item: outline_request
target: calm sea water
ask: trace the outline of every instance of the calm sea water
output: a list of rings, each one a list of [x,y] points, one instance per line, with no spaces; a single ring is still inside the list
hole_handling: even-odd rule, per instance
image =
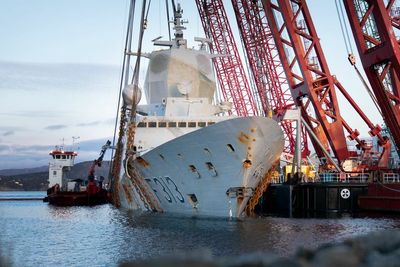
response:
[[[134,213],[117,209],[110,205],[105,205],[94,207],[53,207],[40,201],[0,201],[0,253],[11,261],[14,266],[115,266],[124,261],[198,251],[202,254],[218,256],[227,256],[258,252],[271,252],[286,256],[293,254],[299,247],[312,248],[324,243],[340,241],[348,237],[364,234],[374,230],[400,228],[400,217],[353,218],[349,217],[337,219],[296,219],[267,217],[240,221],[199,218],[181,218],[169,216],[165,214]],[[43,197],[46,192],[0,192],[0,197]]]

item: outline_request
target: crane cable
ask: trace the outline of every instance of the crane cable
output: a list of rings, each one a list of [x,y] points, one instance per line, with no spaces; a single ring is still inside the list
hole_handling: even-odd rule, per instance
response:
[[[119,91],[117,108],[115,120],[114,131],[113,136],[112,147],[115,147],[116,138],[116,134],[117,128],[120,109],[121,101],[125,70],[127,66],[126,65],[127,57],[129,57],[128,53],[129,45],[128,46],[130,37],[131,39],[129,28],[133,27],[134,13],[136,1],[135,0],[131,0],[130,3],[129,13],[128,18],[128,22],[125,40],[124,51],[124,55],[122,64],[121,77],[119,87]],[[112,148],[111,153],[109,173],[110,181],[110,187],[112,190],[112,184],[114,183],[114,179],[117,179],[117,177],[112,177],[112,173],[113,171],[112,169],[114,165],[114,152]],[[116,155],[119,152],[121,151],[116,151]]]
[[[171,0],[174,14],[175,14],[177,10],[176,9],[176,5],[174,0]]]
[[[340,0],[335,0],[336,9],[342,33],[343,38],[346,48],[348,56],[348,59],[350,63],[354,68],[355,69],[358,76],[367,92],[370,96],[376,108],[382,117],[383,119],[383,114],[377,102],[377,100],[372,90],[364,78],[359,70],[356,65],[356,57],[354,56],[352,44],[350,40],[349,30],[345,21],[343,7]]]
[[[147,7],[147,12],[146,9],[146,4],[147,0],[144,0],[143,3],[141,17],[140,28],[138,44],[137,57],[132,78],[132,82],[134,86],[138,86],[139,80],[139,75],[141,56],[142,47],[144,32],[147,27],[147,20],[149,12],[151,1],[152,0],[149,0],[149,3]],[[131,113],[131,116],[136,116],[136,114]]]
[[[168,27],[169,41],[171,41],[171,33],[170,20],[169,7],[168,0],[165,0],[166,9],[167,23]]]
[[[350,39],[348,28],[346,23],[345,22],[343,8],[341,4],[340,0],[335,0],[336,9],[339,20],[342,33],[346,48],[348,55],[353,54],[353,50],[352,45]]]
[[[133,100],[130,115],[130,120],[129,125],[127,131],[127,139],[126,158],[124,164],[125,173],[132,183],[140,198],[143,203],[144,207],[149,210],[149,204],[152,211],[157,211],[163,211],[162,210],[156,201],[148,191],[145,187],[144,179],[133,164],[129,168],[129,163],[135,159],[135,148],[134,141],[136,125],[136,111],[137,105],[136,100],[137,95],[135,90],[133,90],[132,95]],[[133,84],[134,88],[138,88],[140,68],[140,63],[142,50],[142,46],[144,33],[147,27],[147,20],[151,3],[151,0],[149,0],[146,12],[146,6],[147,0],[144,0],[142,6],[138,43],[137,56],[132,78],[131,83]],[[131,171],[133,175],[130,174]]]

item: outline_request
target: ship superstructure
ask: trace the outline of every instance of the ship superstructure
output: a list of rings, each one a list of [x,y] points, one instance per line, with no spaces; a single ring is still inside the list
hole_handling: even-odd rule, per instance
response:
[[[49,154],[52,158],[49,164],[49,189],[57,184],[63,189],[66,190],[67,188],[67,180],[65,176],[65,173],[70,170],[74,163],[75,157],[78,155],[77,152],[71,151],[66,151],[60,148],[61,147],[56,147],[56,149],[49,152]]]

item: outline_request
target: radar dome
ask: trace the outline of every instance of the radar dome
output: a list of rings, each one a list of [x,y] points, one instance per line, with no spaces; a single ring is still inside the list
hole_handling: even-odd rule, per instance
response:
[[[184,81],[183,81],[177,84],[177,88],[179,92],[183,95],[189,95],[192,90],[192,81],[186,80]]]
[[[142,93],[140,87],[133,84],[129,84],[124,88],[122,93],[123,97],[124,105],[130,107],[131,107],[134,102],[136,106],[140,101]]]

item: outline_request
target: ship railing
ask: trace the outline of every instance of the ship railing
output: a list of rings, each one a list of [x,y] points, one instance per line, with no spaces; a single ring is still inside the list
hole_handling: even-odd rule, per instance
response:
[[[321,182],[326,183],[338,182],[353,183],[366,183],[370,178],[370,174],[368,173],[347,173],[341,172],[343,173],[322,173],[319,175],[320,179]]]
[[[393,183],[400,182],[400,175],[397,173],[384,173],[383,176],[383,182],[386,183]]]
[[[285,175],[281,174],[278,176],[274,176],[271,180],[271,184],[282,184],[286,181],[284,176]]]
[[[334,183],[341,183],[339,182],[348,183],[366,183],[371,177],[371,173],[333,173],[328,172],[324,173],[321,173],[314,178],[310,177],[303,177],[301,181],[306,183],[311,182]],[[282,184],[286,182],[285,176],[281,173],[278,177],[274,177],[271,181],[272,184]],[[399,181],[400,177],[398,174],[392,174],[388,173],[388,180],[392,182]]]

